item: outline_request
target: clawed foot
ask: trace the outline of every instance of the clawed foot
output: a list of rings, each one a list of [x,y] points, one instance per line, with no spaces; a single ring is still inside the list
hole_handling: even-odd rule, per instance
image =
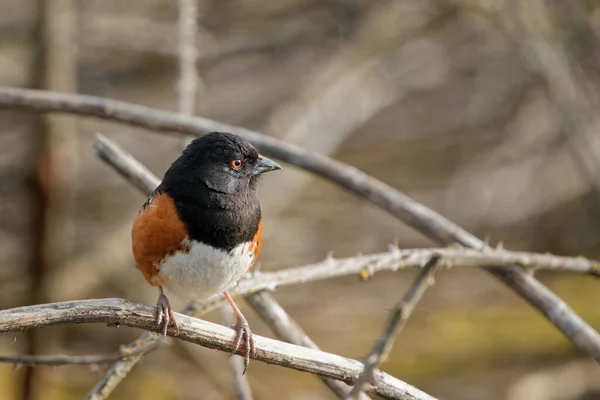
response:
[[[164,293],[161,288],[156,307],[157,310],[156,323],[154,330],[166,337],[169,324],[171,323],[174,327],[178,335],[179,333],[179,329],[177,325],[176,321],[173,315],[173,311],[171,307],[168,299]]]
[[[244,368],[242,375],[246,373],[248,367],[251,361],[255,359],[256,354],[255,343],[247,321],[235,303],[233,299],[226,290],[222,293],[231,306],[237,318],[237,322],[232,327],[236,333],[233,342],[233,350],[230,357],[233,355],[241,348],[245,350],[242,354],[244,358]]]
[[[245,373],[251,361],[255,359],[256,353],[255,345],[253,336],[246,319],[242,317],[243,318],[238,318],[237,322],[232,327],[236,332],[233,342],[233,350],[230,356],[234,355],[240,348],[244,349],[245,351],[243,355],[244,359],[244,368],[242,375]]]

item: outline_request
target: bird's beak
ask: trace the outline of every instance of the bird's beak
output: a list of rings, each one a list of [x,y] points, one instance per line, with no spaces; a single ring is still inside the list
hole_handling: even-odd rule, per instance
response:
[[[256,165],[253,170],[253,175],[259,175],[266,172],[277,170],[281,169],[282,167],[271,159],[261,156],[260,155],[259,160],[259,161]]]

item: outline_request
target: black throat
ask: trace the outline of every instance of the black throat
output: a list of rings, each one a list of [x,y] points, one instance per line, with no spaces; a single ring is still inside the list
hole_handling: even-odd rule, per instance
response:
[[[252,240],[257,231],[261,217],[261,211],[259,201],[256,192],[255,185],[251,185],[245,190],[230,194],[213,191],[203,184],[199,183],[184,185],[179,184],[170,185],[163,182],[156,190],[167,194],[173,198],[179,216],[188,229],[189,238],[228,252],[238,245]]]

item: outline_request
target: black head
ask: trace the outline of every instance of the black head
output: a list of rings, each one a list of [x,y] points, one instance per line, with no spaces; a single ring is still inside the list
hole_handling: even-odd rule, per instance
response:
[[[176,183],[187,186],[204,185],[211,191],[227,194],[233,194],[255,187],[258,177],[265,172],[281,169],[279,165],[273,161],[260,155],[256,148],[238,136],[229,133],[217,132],[212,132],[192,141],[165,174],[163,183],[167,185]]]

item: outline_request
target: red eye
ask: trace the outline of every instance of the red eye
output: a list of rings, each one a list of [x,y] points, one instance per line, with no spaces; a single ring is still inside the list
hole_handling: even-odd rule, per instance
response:
[[[231,166],[236,169],[240,169],[241,168],[243,164],[241,160],[234,160],[231,162]]]

